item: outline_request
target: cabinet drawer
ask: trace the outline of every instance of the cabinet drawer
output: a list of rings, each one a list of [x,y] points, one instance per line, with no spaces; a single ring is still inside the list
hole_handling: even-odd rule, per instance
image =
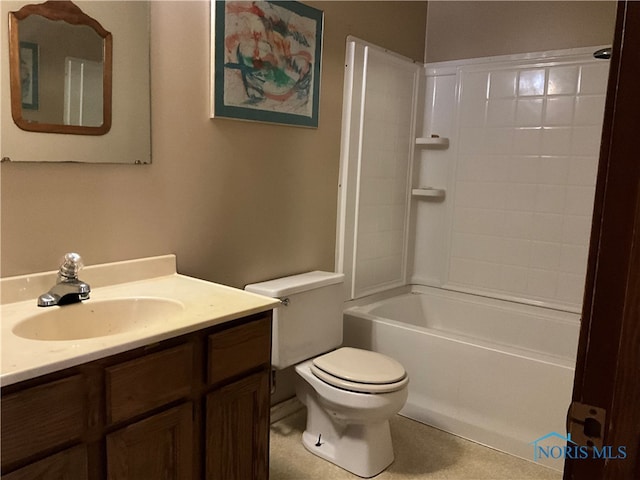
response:
[[[208,340],[208,383],[214,383],[229,378],[259,366],[270,364],[271,344],[271,317],[267,316],[254,321],[209,335]]]
[[[86,447],[82,445],[64,451],[51,456],[8,474],[2,476],[3,480],[59,480],[63,479],[76,480],[88,480],[88,465]]]
[[[108,422],[113,423],[127,419],[186,396],[191,392],[191,386],[194,365],[193,344],[187,343],[107,368],[105,376],[107,397],[106,401]]]
[[[87,412],[87,395],[83,375],[75,375],[70,377],[3,396],[1,404],[2,420],[1,428],[2,444],[1,454],[3,467],[13,462],[21,460],[48,449],[79,440],[85,429]]]

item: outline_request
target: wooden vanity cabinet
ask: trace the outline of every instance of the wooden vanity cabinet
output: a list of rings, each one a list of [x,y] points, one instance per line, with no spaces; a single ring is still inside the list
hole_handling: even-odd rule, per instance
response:
[[[244,324],[235,328],[214,333],[208,336],[208,347],[207,384],[217,386],[206,395],[205,432],[206,466],[205,479],[239,479],[268,480],[270,368],[257,370],[256,366],[270,364],[271,352],[271,323],[263,320]],[[252,371],[256,372],[247,376],[242,374]]]
[[[2,388],[2,477],[11,480],[229,480],[268,480],[270,381],[271,312],[266,312],[179,337]]]
[[[269,422],[269,405],[265,405],[261,399],[269,395],[269,372],[260,372],[220,388],[206,396],[206,449],[208,453],[206,460],[206,479],[247,479],[264,480],[268,479],[268,458],[269,446],[268,442]]]
[[[193,445],[194,437],[193,402],[189,401],[195,378],[194,352],[197,348],[197,340],[193,339],[170,348],[166,348],[105,368],[106,425],[126,425],[106,435],[107,479],[120,480],[143,478],[158,479],[192,479],[194,470]],[[149,416],[145,414],[159,409],[159,413]],[[128,422],[142,415],[142,419],[133,423]],[[176,407],[164,408],[177,403]]]
[[[82,445],[80,445],[49,456],[10,473],[6,475],[2,475],[3,480],[89,480],[88,465],[86,448]]]
[[[193,457],[193,409],[191,403],[184,403],[151,416],[107,435],[107,475],[109,480],[143,479],[170,479],[174,480],[194,478]]]

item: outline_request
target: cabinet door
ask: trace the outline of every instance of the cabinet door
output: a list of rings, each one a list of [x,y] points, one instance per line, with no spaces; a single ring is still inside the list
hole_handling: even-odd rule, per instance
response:
[[[87,457],[86,448],[83,446],[77,446],[51,456],[15,471],[9,474],[2,475],[3,480],[88,480]]]
[[[209,394],[206,401],[206,480],[268,480],[269,428],[269,371],[265,370],[223,387]]]
[[[128,426],[107,436],[107,479],[112,480],[188,480],[193,478],[193,430],[192,405],[188,403],[168,410]]]
[[[3,395],[1,407],[2,418],[1,429],[2,444],[1,455],[3,469],[18,461],[23,460],[51,449],[73,443],[79,443],[87,422],[88,403],[85,385],[85,378],[81,375],[75,375],[64,379],[29,388],[7,395]]]

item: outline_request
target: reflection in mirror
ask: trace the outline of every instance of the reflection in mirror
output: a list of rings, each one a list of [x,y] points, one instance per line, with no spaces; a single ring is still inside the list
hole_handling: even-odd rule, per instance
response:
[[[95,20],[70,1],[50,1],[37,5],[27,5],[9,15],[11,100],[12,114],[15,123],[23,130],[40,132],[94,135],[102,135],[108,132],[111,126],[112,70],[112,35]]]
[[[33,56],[32,67],[23,72],[26,92],[23,101],[21,85],[15,107],[20,107],[20,117],[33,128],[28,130],[18,126],[13,118],[10,73],[10,44],[0,42],[0,92],[1,100],[6,107],[0,110],[0,157],[2,161],[19,162],[40,162],[143,164],[151,164],[150,53],[151,1],[74,0],[73,4],[111,33],[112,45],[110,83],[98,82],[97,89],[104,87],[111,95],[109,104],[104,99],[106,93],[89,96],[80,93],[94,89],[76,88],[81,78],[85,87],[92,77],[101,77],[95,70],[101,69],[102,60],[106,59],[107,41],[87,24],[74,24],[33,14],[19,20],[18,31],[20,36],[29,29],[28,22],[37,21],[48,27],[35,26],[38,36],[53,25],[58,29],[41,40],[22,38],[22,57],[27,61]],[[57,88],[53,94],[49,82],[45,77],[43,57],[47,46],[60,47],[71,43],[83,43],[82,49],[75,45],[58,54]],[[9,20],[11,12],[17,13],[41,5],[28,5],[28,0],[0,0],[0,38],[10,39]],[[71,130],[97,130],[110,124],[110,129],[103,135],[67,134]],[[47,107],[49,95],[55,95],[57,104],[55,112]],[[68,39],[67,28],[72,29],[74,38],[82,34],[80,42]],[[102,107],[92,106],[94,99],[99,103],[102,98]],[[19,52],[14,50],[14,59],[19,59]],[[102,116],[93,114],[103,108]],[[70,81],[64,84],[65,72]]]

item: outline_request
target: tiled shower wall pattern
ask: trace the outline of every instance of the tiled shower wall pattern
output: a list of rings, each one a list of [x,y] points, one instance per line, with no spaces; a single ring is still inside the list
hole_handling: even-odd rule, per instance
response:
[[[448,277],[448,284],[575,308],[581,304],[584,286],[589,237],[609,62],[589,59],[582,61],[511,65],[468,66],[459,69],[458,140]]]
[[[355,259],[353,269],[353,294],[355,298],[405,283],[408,210],[409,169],[411,150],[413,146],[412,125],[415,108],[415,90],[418,77],[416,64],[373,48],[368,48],[364,77],[366,85],[364,89],[361,141],[361,151],[358,180],[358,197]]]

